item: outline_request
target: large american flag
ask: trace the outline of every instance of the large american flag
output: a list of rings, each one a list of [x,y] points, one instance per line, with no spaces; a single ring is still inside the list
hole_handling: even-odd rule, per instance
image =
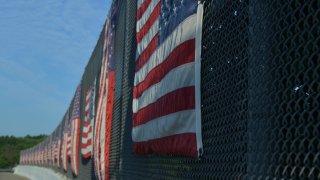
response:
[[[198,1],[194,0],[137,0],[137,7],[136,39],[137,45],[135,65],[135,73],[133,95],[133,122],[132,137],[134,144],[134,152],[138,154],[159,153],[165,153],[186,156],[199,157],[202,151],[201,127],[200,92],[200,66],[202,9],[202,5],[198,5]]]
[[[82,138],[81,152],[83,158],[90,158],[93,148],[93,135],[94,119],[95,111],[94,113],[95,95],[95,82],[94,80],[94,84],[87,89],[85,103],[85,118],[83,127]]]
[[[105,40],[103,50],[103,55],[99,88],[98,105],[97,109],[97,113],[95,125],[94,152],[94,163],[95,171],[96,175],[99,180],[109,179],[109,158],[110,140],[111,132],[112,116],[114,97],[114,85],[115,81],[114,62],[114,39],[115,33],[116,9],[115,4],[112,4],[111,9],[106,22],[105,33]]]
[[[79,154],[79,150],[80,130],[80,111],[81,91],[81,83],[77,88],[74,99],[73,104],[73,108],[71,117],[71,121],[72,125],[71,124],[72,129],[71,138],[71,165],[73,173],[77,176],[78,174],[78,168],[79,164],[78,158]]]

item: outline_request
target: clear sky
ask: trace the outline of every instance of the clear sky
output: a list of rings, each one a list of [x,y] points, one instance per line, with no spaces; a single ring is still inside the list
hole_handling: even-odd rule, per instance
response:
[[[0,135],[10,135],[23,136],[28,135],[48,134],[53,131],[61,120],[70,102],[83,73],[86,65],[97,41],[102,28],[112,0],[0,0]]]

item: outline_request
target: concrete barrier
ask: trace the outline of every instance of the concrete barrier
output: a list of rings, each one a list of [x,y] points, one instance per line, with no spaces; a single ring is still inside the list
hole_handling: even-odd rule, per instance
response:
[[[31,180],[68,180],[68,178],[62,174],[55,172],[54,170],[42,167],[34,166],[18,165],[20,166],[15,167],[14,170],[14,174],[15,174],[27,177],[28,178]]]

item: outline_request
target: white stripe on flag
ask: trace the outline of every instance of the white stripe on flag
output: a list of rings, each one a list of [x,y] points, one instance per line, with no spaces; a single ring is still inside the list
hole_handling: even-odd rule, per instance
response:
[[[107,97],[105,94],[103,102],[103,109],[101,125],[100,134],[100,149],[101,147],[100,161],[101,179],[105,179],[105,152],[103,151],[106,151],[105,146],[105,140],[106,128],[105,130],[106,124],[106,109]],[[106,85],[106,91],[108,91],[108,85]],[[106,84],[108,84],[108,80],[106,78]]]
[[[200,78],[201,72],[201,45],[203,16],[203,4],[200,3],[198,4],[197,13],[196,36],[196,41],[195,62],[195,95],[196,99],[195,103],[196,121],[196,137],[197,141],[198,157],[202,155],[203,153],[202,135],[201,122],[201,76]]]
[[[148,122],[142,125],[137,126],[133,127],[132,134],[132,140],[135,142],[141,142],[173,135],[185,133],[195,133],[195,128],[194,124],[195,114],[194,110],[185,110],[187,111],[182,111],[164,116],[161,117]]]
[[[84,148],[81,150],[82,154],[86,154],[90,152],[92,152],[92,146],[86,146],[88,147]]]
[[[71,157],[73,164],[72,162],[74,172],[77,176],[78,174],[78,156],[77,158],[78,150],[78,140],[79,136],[78,132],[79,124],[80,120],[78,119],[74,120],[73,121],[73,131],[72,135],[73,133],[72,148],[72,159]]]
[[[137,0],[137,7],[140,8],[140,7],[145,0]],[[153,0],[151,0],[151,1],[152,1]]]

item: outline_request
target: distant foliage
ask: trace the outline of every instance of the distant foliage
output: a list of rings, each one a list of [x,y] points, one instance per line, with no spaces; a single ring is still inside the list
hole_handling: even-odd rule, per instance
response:
[[[19,163],[19,161],[20,151],[31,147],[39,143],[44,140],[44,139],[48,136],[44,135],[32,136],[28,135],[24,137],[6,136],[0,136],[0,168],[9,168],[13,167]]]

